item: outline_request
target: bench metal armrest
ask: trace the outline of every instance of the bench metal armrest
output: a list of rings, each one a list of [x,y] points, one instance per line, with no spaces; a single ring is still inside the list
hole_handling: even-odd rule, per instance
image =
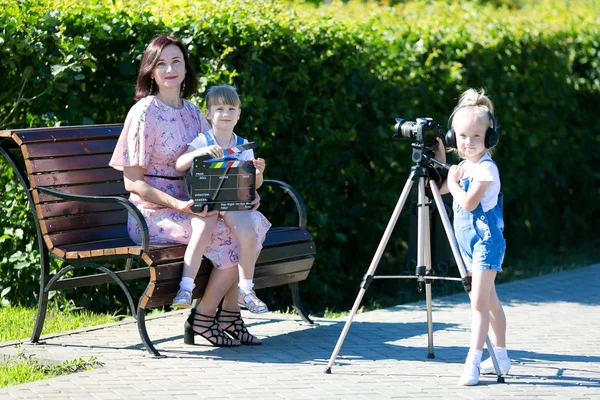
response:
[[[266,184],[271,186],[275,186],[280,188],[292,198],[296,206],[298,214],[298,224],[302,229],[306,229],[307,219],[307,215],[305,206],[302,198],[298,192],[290,185],[282,181],[274,180],[265,180],[263,181],[263,185]]]
[[[149,233],[147,224],[143,216],[136,206],[131,203],[128,199],[120,196],[101,196],[79,195],[62,192],[58,190],[45,187],[37,187],[36,189],[38,190],[66,200],[93,203],[117,203],[125,207],[135,220],[140,228],[141,234],[141,247],[144,252],[149,252]]]

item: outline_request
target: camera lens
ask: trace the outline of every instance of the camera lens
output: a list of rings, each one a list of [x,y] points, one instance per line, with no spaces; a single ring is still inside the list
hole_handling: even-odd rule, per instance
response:
[[[399,138],[403,138],[411,140],[415,140],[415,132],[416,122],[408,121],[401,118],[396,118],[396,124],[394,128],[395,133],[395,137]]]

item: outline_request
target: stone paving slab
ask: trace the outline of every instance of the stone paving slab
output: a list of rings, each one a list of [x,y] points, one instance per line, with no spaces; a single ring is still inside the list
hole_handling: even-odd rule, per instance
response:
[[[470,311],[467,297],[465,293],[433,299],[434,359],[427,359],[428,347],[425,301],[357,314],[354,319],[330,374],[324,372],[347,319],[315,318],[316,326],[305,324],[297,316],[272,313],[260,315],[243,313],[250,330],[264,341],[264,345],[233,348],[215,348],[199,337],[195,346],[183,345],[183,322],[187,313],[180,311],[161,314],[148,320],[148,331],[158,350],[168,358],[151,359],[142,348],[135,322],[130,320],[94,328],[45,336],[46,344],[41,346],[23,345],[27,353],[38,359],[53,362],[93,356],[104,365],[91,371],[0,389],[0,400],[20,398],[45,399],[292,399],[534,399],[571,400],[600,399],[600,264],[498,286],[498,293],[505,306],[508,323],[508,344],[513,366],[504,384],[497,383],[496,376],[484,376],[477,387],[462,387],[457,385],[469,343]],[[13,343],[1,343],[0,356],[14,356],[18,350]]]

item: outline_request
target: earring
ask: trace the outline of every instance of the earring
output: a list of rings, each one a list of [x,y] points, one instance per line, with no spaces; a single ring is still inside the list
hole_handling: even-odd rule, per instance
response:
[[[180,95],[180,97],[184,97],[185,89],[185,80],[184,80],[181,86]]]
[[[153,94],[154,88],[154,81],[151,77],[150,82],[150,94]]]

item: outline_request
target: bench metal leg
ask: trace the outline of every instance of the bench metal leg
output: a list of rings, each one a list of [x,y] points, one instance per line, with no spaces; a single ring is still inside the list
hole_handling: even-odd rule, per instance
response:
[[[137,323],[139,334],[143,344],[150,355],[154,358],[166,358],[166,356],[160,354],[153,345],[148,335],[146,326],[145,322],[146,310],[138,307],[137,314]]]
[[[296,311],[306,323],[313,325],[315,323],[310,319],[308,315],[304,309],[300,300],[299,291],[299,282],[288,283],[289,289],[290,287],[294,307]]]
[[[48,274],[49,268],[49,263],[48,259],[42,251],[40,254],[40,265],[41,269],[40,276],[40,291],[39,296],[38,309],[33,331],[29,342],[33,344],[38,344],[40,336],[42,332],[46,316],[49,296],[47,291],[45,290],[46,284],[49,278]]]
[[[28,200],[29,206],[33,212],[33,216],[35,223],[38,244],[40,255],[40,289],[38,306],[38,310],[30,342],[33,344],[38,344],[40,335],[41,335],[47,311],[48,299],[48,293],[45,289],[49,278],[49,255],[48,250],[45,244],[37,215],[35,211],[35,205],[29,185],[26,170],[22,159],[10,150],[18,148],[13,144],[7,144],[4,140],[0,142],[0,153],[8,161],[12,168],[14,177],[16,176],[25,193]]]

